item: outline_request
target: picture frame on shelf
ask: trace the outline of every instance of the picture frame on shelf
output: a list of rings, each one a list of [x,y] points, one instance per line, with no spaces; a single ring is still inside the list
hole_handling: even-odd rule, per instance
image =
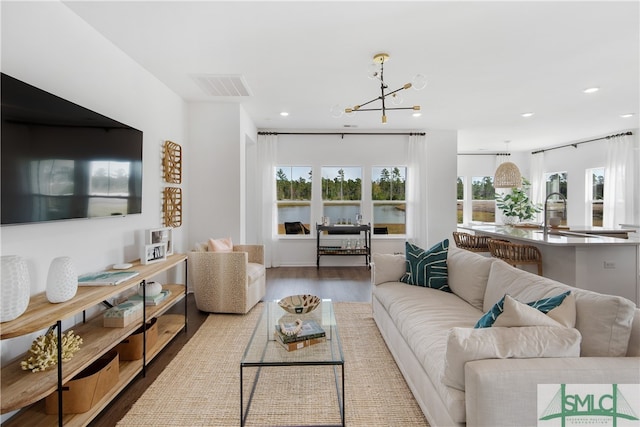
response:
[[[146,245],[162,243],[166,243],[166,255],[168,256],[173,254],[173,231],[172,227],[163,227],[161,228],[155,228],[146,230],[145,237],[145,243]]]
[[[166,261],[167,257],[166,249],[167,247],[166,243],[153,243],[144,245],[140,259],[141,264],[149,264],[157,262]]]

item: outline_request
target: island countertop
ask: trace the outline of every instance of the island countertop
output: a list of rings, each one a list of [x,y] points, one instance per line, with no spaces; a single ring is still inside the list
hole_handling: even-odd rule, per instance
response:
[[[516,240],[543,245],[562,246],[636,246],[640,245],[640,238],[634,229],[614,229],[610,230],[598,227],[577,227],[553,229],[545,237],[541,228],[537,227],[519,227],[507,225],[485,224],[460,224],[456,227],[460,229],[468,230],[480,235],[487,235],[499,238]],[[619,233],[623,236],[628,232],[628,238],[611,236]],[[600,235],[597,233],[608,234],[606,235]]]

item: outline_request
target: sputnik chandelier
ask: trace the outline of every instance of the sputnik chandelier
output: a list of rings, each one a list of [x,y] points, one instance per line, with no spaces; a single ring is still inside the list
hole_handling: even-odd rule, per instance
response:
[[[405,107],[398,106],[404,101],[399,92],[413,87],[416,90],[422,90],[427,84],[426,78],[423,74],[418,74],[413,78],[411,83],[407,83],[395,90],[387,92],[388,86],[384,80],[384,63],[389,60],[389,54],[385,53],[379,53],[373,56],[373,62],[369,67],[368,77],[380,80],[380,95],[364,103],[342,109],[338,104],[331,108],[332,115],[337,118],[344,114],[349,114],[364,111],[381,111],[382,115],[381,120],[383,124],[387,124],[387,117],[386,112],[389,110],[414,110],[414,116],[420,116],[420,106],[416,105]],[[379,100],[381,101],[381,107],[377,108],[361,108]],[[387,98],[393,106],[387,107]]]

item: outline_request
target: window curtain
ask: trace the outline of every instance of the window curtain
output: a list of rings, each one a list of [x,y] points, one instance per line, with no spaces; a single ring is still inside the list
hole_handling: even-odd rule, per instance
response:
[[[265,263],[265,267],[269,268],[278,266],[277,257],[277,240],[274,232],[277,228],[276,188],[274,170],[275,172],[277,157],[277,143],[278,139],[277,135],[258,135],[258,143],[257,150],[259,166],[260,170],[256,177],[259,179],[257,186],[261,191],[262,199],[260,205],[260,213],[259,217],[261,221],[259,233],[262,240],[261,242],[264,246]]]
[[[624,135],[610,138],[607,143],[607,158],[605,167],[604,200],[603,206],[604,212],[603,227],[617,227],[621,224],[635,223],[634,212],[634,201],[640,191],[637,182],[636,171],[634,167],[635,160],[638,155],[638,148],[632,136]]]
[[[407,180],[407,239],[413,243],[424,248],[428,241],[428,233],[426,213],[427,213],[427,160],[426,135],[410,135],[409,140],[407,157],[408,161]]]
[[[546,196],[546,189],[544,173],[544,152],[539,152],[531,155],[530,172],[531,191],[530,198],[533,203],[542,206],[544,203]],[[540,212],[535,215],[534,221],[540,223],[544,221],[544,212]]]

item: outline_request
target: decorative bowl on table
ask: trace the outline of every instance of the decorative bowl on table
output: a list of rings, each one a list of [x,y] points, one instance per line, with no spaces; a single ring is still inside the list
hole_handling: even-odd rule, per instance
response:
[[[285,310],[290,313],[295,314],[304,314],[312,311],[319,305],[321,301],[319,297],[312,295],[305,294],[301,295],[295,295],[289,296],[279,300],[278,304]]]

